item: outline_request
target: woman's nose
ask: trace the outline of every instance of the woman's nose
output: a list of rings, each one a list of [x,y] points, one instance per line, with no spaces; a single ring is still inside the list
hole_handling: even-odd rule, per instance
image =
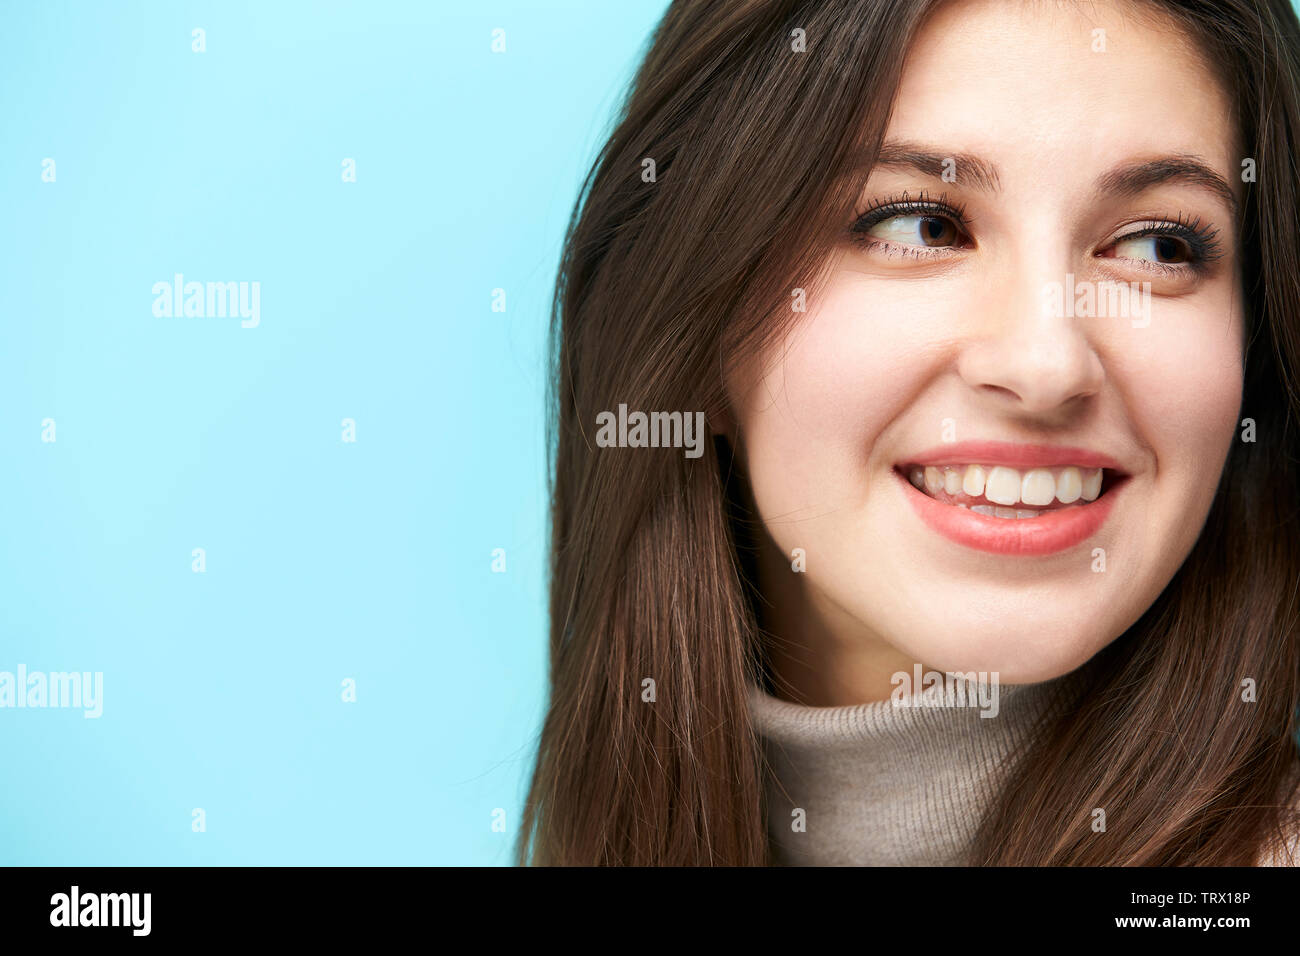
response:
[[[1066,412],[1100,390],[1106,372],[1090,335],[1096,331],[1094,318],[1072,314],[1073,310],[1053,307],[1053,301],[1073,301],[1075,281],[1064,266],[1058,271],[1043,268],[1013,276],[994,284],[978,306],[981,314],[969,325],[970,333],[958,359],[958,371],[964,381],[1002,412],[1043,417]],[[1058,290],[1067,298],[1053,297]]]

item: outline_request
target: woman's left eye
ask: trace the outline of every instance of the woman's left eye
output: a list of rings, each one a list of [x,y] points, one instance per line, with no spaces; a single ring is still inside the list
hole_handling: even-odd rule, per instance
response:
[[[896,215],[870,227],[863,235],[871,238],[903,245],[916,245],[930,247],[944,247],[956,245],[963,235],[955,223],[945,215]]]
[[[1122,239],[1113,245],[1115,257],[1143,260],[1164,264],[1177,264],[1190,262],[1194,257],[1191,247],[1185,240],[1170,235],[1155,235]]]

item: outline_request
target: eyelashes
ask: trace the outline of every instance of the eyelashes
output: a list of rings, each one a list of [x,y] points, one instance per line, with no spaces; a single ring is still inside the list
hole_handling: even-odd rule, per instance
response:
[[[884,245],[905,255],[910,254],[905,243],[892,243],[871,234],[876,227],[892,220],[916,219],[921,237],[942,238],[952,234],[954,241],[970,242],[970,219],[966,215],[966,209],[958,203],[949,203],[946,193],[933,200],[923,189],[914,199],[907,193],[876,200],[856,215],[849,229],[850,238],[869,246]],[[950,246],[925,244],[924,248],[950,248]],[[935,224],[950,226],[936,234]]]
[[[897,196],[876,200],[865,210],[856,214],[849,235],[856,241],[872,244],[882,241],[869,234],[875,227],[890,220],[911,217],[921,221],[932,220],[946,222],[953,227],[951,231],[969,243],[970,222],[962,205],[949,202],[945,194],[934,200],[923,190],[913,199],[906,191]],[[932,246],[929,248],[947,248],[940,246]]]
[[[971,236],[972,221],[962,204],[950,201],[944,193],[933,199],[923,190],[913,198],[908,192],[875,200],[865,209],[856,213],[847,233],[851,240],[892,258],[942,259],[975,245]],[[1224,254],[1218,229],[1180,213],[1172,220],[1149,218],[1125,224],[1094,255],[1098,258],[1116,258],[1146,272],[1174,277],[1207,271],[1210,264]],[[1121,254],[1121,250],[1132,253],[1151,252],[1152,259],[1138,254]],[[885,236],[880,235],[882,226],[892,226]],[[904,241],[909,234],[919,242]]]
[[[1219,230],[1202,223],[1199,217],[1187,221],[1181,213],[1172,221],[1148,221],[1133,225],[1139,226],[1114,238],[1108,249],[1144,239],[1164,240],[1167,247],[1170,240],[1182,243],[1186,257],[1183,261],[1193,268],[1202,268],[1222,256],[1223,250],[1219,237]],[[1158,240],[1155,247],[1162,245]]]

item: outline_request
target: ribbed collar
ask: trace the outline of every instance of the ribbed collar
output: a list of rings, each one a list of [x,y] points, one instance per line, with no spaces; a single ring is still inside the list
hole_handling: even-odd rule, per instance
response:
[[[889,700],[853,706],[810,707],[783,701],[752,685],[749,689],[752,715],[770,764],[765,783],[773,861],[782,865],[963,865],[978,825],[1016,753],[1030,741],[1036,722],[1048,712],[1069,704],[1077,673],[1042,683],[998,686],[997,716],[981,717],[981,706],[942,706],[945,690],[938,685],[906,698],[906,707]],[[797,810],[802,810],[805,830],[796,832]]]

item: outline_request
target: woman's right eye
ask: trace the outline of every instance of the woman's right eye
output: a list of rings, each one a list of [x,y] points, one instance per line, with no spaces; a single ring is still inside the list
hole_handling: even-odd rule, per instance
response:
[[[1191,262],[1197,257],[1186,240],[1174,236],[1164,235],[1140,235],[1135,237],[1121,239],[1113,245],[1116,257],[1144,260],[1164,264],[1178,264]]]
[[[930,247],[949,247],[957,244],[963,235],[956,223],[946,216],[931,214],[905,214],[885,219],[860,232],[863,236],[900,245],[916,245]]]

